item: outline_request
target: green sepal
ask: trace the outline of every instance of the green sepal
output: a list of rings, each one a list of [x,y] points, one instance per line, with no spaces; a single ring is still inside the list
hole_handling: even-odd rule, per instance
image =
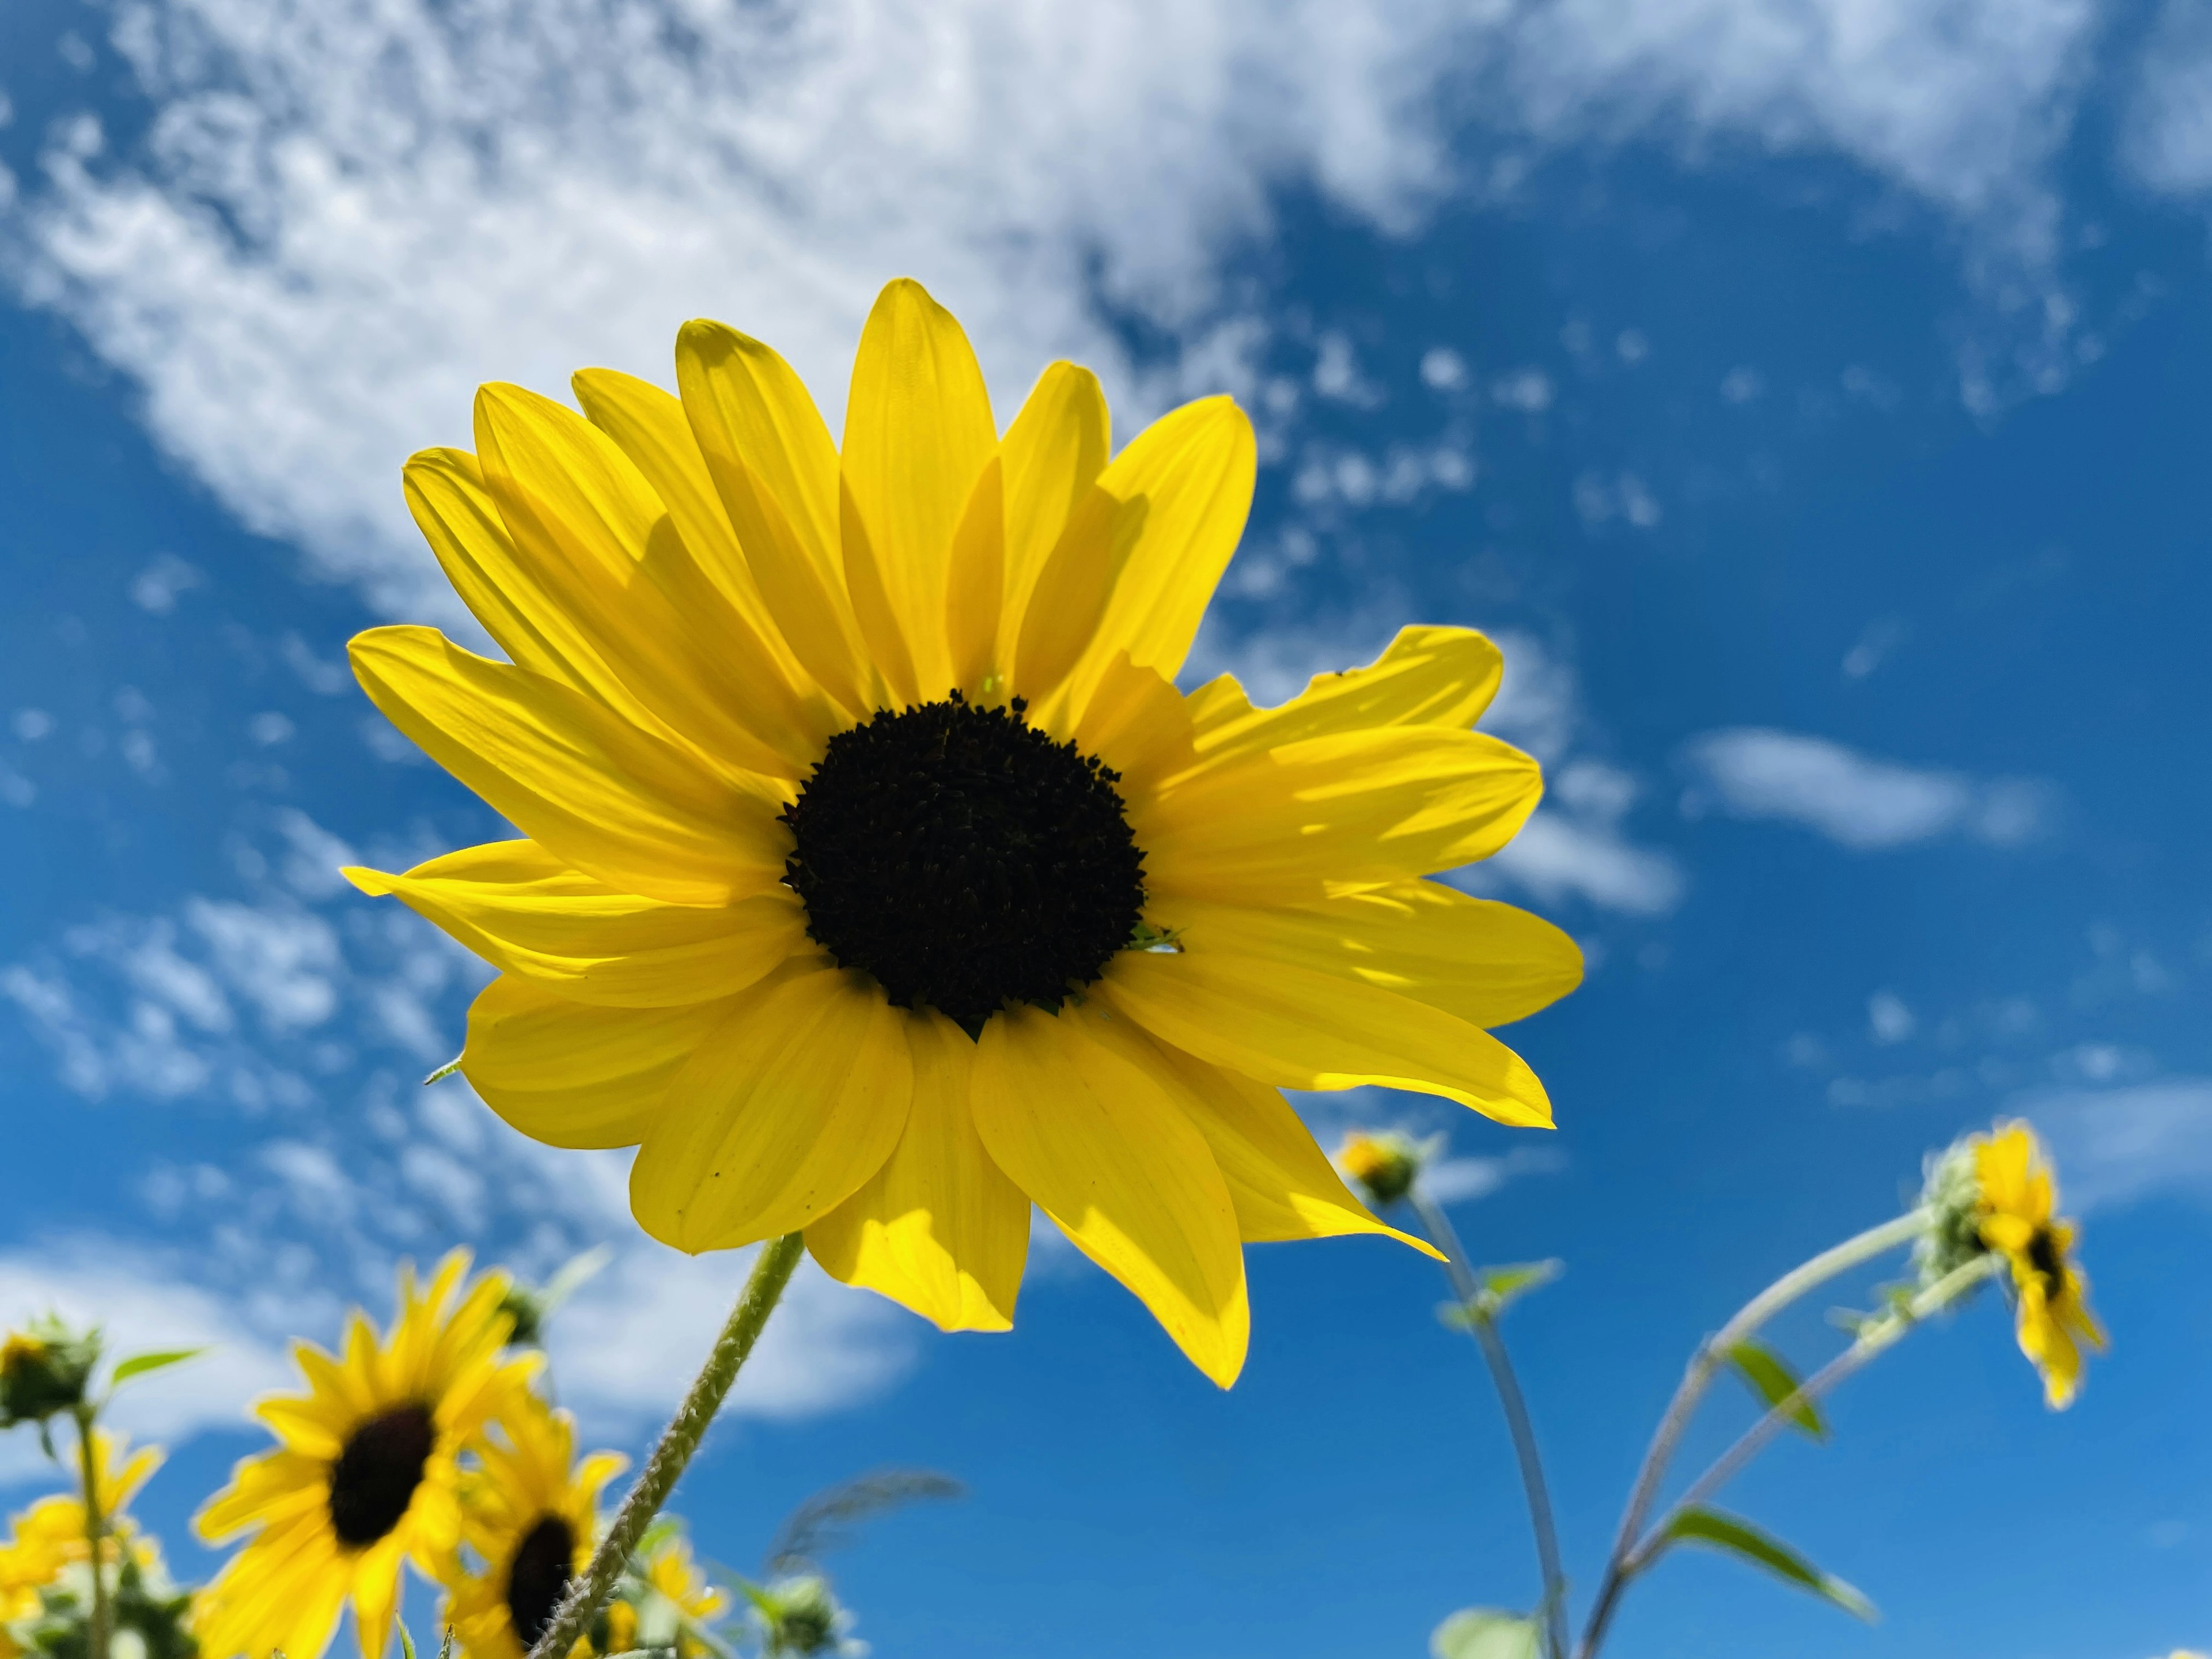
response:
[[[1535,1620],[1494,1608],[1465,1608],[1452,1613],[1437,1626],[1429,1641],[1432,1659],[1540,1659],[1542,1650],[1542,1631]]]
[[[1682,1511],[1668,1526],[1666,1534],[1670,1540],[1702,1544],[1730,1553],[1809,1591],[1858,1618],[1871,1623],[1879,1616],[1873,1604],[1850,1584],[1819,1569],[1801,1553],[1740,1518],[1705,1507]]]
[[[1770,1410],[1779,1407],[1802,1388],[1801,1379],[1773,1350],[1757,1341],[1747,1340],[1733,1346],[1726,1356],[1732,1366],[1765,1402]],[[1826,1441],[1829,1429],[1813,1401],[1799,1399],[1788,1413],[1790,1422],[1815,1441]]]
[[[458,1073],[463,1066],[465,1055],[457,1055],[453,1060],[440,1066],[424,1078],[422,1085],[428,1086]]]
[[[1466,1329],[1479,1322],[1495,1321],[1513,1301],[1555,1280],[1564,1273],[1564,1261],[1555,1258],[1539,1261],[1482,1267],[1473,1270],[1480,1287],[1467,1304],[1447,1304],[1439,1307],[1438,1317],[1450,1328]]]
[[[111,1390],[143,1375],[196,1358],[208,1351],[205,1346],[185,1349],[151,1352],[133,1356],[118,1363],[110,1379]]]

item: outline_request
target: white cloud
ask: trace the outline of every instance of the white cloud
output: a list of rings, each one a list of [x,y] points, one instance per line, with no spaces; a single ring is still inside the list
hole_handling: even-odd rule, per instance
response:
[[[2018,264],[2047,257],[2054,215],[2044,175],[2071,112],[2075,71],[2094,22],[2087,0],[1576,0],[1546,7],[1166,0],[1116,7],[839,0],[803,8],[725,0],[567,0],[453,9],[423,0],[172,0],[120,5],[112,38],[153,106],[143,145],[112,158],[90,117],[58,123],[44,180],[9,211],[19,284],[72,319],[98,355],[142,381],[154,432],[255,529],[293,538],[395,611],[449,607],[401,514],[392,472],[410,448],[466,439],[469,392],[488,377],[558,389],[575,365],[605,362],[665,378],[674,324],[698,312],[724,315],[782,345],[835,410],[860,316],[883,277],[907,270],[927,279],[970,325],[1001,398],[1017,397],[1046,356],[1073,351],[1101,363],[1120,395],[1152,403],[1189,380],[1231,380],[1255,337],[1222,284],[1224,258],[1268,231],[1272,191],[1304,183],[1389,230],[1410,228],[1452,179],[1445,128],[1465,119],[1554,145],[1640,132],[1740,134],[1774,148],[1835,150],[1990,232]],[[1093,301],[1102,295],[1179,342],[1183,368],[1145,387]],[[1554,392],[1541,370],[1506,368],[1492,389],[1506,404],[1535,412]],[[140,597],[161,610],[180,591],[167,565]]]
[[[2212,190],[2212,15],[2190,0],[2167,0],[2144,43],[2136,93],[2129,107],[2124,140],[2127,160],[2138,179],[2159,190],[2191,195]]]
[[[1911,1008],[1893,992],[1881,989],[1869,997],[1868,1004],[1869,1037],[1877,1045],[1888,1046],[1907,1040],[1916,1030],[1917,1022]]]
[[[1686,755],[1701,785],[1685,802],[1689,811],[1701,810],[1708,793],[1722,809],[1738,817],[1798,822],[1854,850],[1885,849],[1956,835],[1997,847],[2014,847],[2044,833],[2051,815],[2050,791],[2043,785],[2012,778],[1983,781],[1948,770],[1916,768],[1870,757],[1824,738],[1765,728],[1737,728],[1706,733],[1688,744]]]
[[[2008,1109],[2030,1119],[2050,1142],[2067,1206],[2081,1212],[2118,1207],[2151,1195],[2178,1194],[2212,1201],[2212,1079],[2183,1077],[2126,1087],[2042,1091],[2015,1097]]]
[[[1680,903],[1685,885],[1680,866],[1667,854],[1631,844],[1612,823],[1578,820],[1556,811],[1539,809],[1509,845],[1474,870],[1495,872],[1547,904],[1575,898],[1599,908],[1643,917],[1668,914]]]
[[[1430,1196],[1440,1204],[1449,1205],[1474,1201],[1492,1195],[1510,1181],[1528,1175],[1557,1173],[1566,1168],[1566,1155],[1554,1146],[1522,1146],[1501,1155],[1453,1158],[1440,1160],[1423,1171],[1422,1181]]]

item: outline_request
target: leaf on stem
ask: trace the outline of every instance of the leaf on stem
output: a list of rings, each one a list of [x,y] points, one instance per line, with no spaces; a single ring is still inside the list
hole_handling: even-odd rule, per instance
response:
[[[1770,1410],[1778,1407],[1797,1393],[1802,1382],[1784,1360],[1764,1344],[1747,1339],[1729,1349],[1727,1358],[1733,1367],[1764,1401]],[[1828,1438],[1828,1429],[1814,1402],[1808,1399],[1797,1401],[1787,1414],[1794,1425],[1817,1442]]]
[[[208,1351],[204,1347],[154,1352],[136,1355],[117,1363],[110,1382],[110,1389],[118,1388],[139,1376],[196,1358]]]
[[[1480,1288],[1467,1304],[1446,1304],[1438,1310],[1441,1321],[1455,1328],[1467,1328],[1478,1321],[1495,1320],[1513,1301],[1557,1279],[1564,1271],[1564,1263],[1557,1258],[1544,1261],[1476,1268],[1473,1271]]]
[[[1740,1518],[1705,1507],[1684,1511],[1669,1522],[1666,1535],[1672,1540],[1706,1545],[1732,1553],[1816,1595],[1858,1618],[1871,1623],[1879,1616],[1872,1603],[1851,1585],[1824,1571],[1788,1546]]]
[[[1541,1652],[1541,1631],[1536,1620],[1498,1609],[1465,1608],[1449,1615],[1433,1632],[1429,1646],[1434,1659],[1538,1659]]]

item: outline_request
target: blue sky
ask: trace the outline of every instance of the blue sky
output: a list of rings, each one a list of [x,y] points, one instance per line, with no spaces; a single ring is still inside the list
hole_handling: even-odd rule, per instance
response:
[[[1512,1035],[1552,1087],[1559,1133],[1517,1135],[1411,1098],[1308,1102],[1315,1121],[1449,1129],[1458,1223],[1481,1258],[1564,1257],[1567,1277],[1511,1316],[1578,1582],[1593,1580],[1636,1456],[1692,1341],[1783,1267],[1892,1211],[1928,1149],[2000,1113],[2027,1113],[2056,1143],[2115,1349],[2070,1413],[2049,1416],[1993,1299],[1913,1340],[1838,1401],[1832,1445],[1779,1447],[1730,1500],[1872,1594],[1887,1616],[1871,1631],[1720,1561],[1680,1559],[1633,1594],[1609,1652],[2128,1659],[2212,1641],[2212,876],[2204,859],[2207,573],[2212,40],[2195,8],[2066,0],[1567,0],[1540,9],[1163,4],[1089,17],[979,6],[554,3],[527,7],[22,0],[0,15],[0,1037],[10,1193],[0,1221],[0,1317],[57,1300],[133,1341],[221,1344],[131,1407],[176,1453],[143,1504],[191,1571],[184,1517],[251,1439],[236,1412],[356,1297],[382,1305],[393,1260],[467,1242],[534,1273],[604,1238],[618,1258],[556,1331],[556,1376],[599,1441],[636,1447],[682,1385],[741,1267],[672,1257],[629,1225],[620,1158],[544,1152],[426,1071],[453,1053],[478,969],[409,917],[340,887],[342,859],[393,864],[502,831],[482,806],[393,740],[342,671],[344,639],[380,620],[452,618],[396,489],[408,450],[465,440],[471,388],[604,362],[665,380],[677,324],[714,314],[783,346],[835,410],[866,303],[887,276],[918,275],[968,322],[1004,413],[1053,355],[1098,365],[1128,430],[1181,396],[1235,390],[1263,434],[1256,512],[1193,663],[1279,697],[1419,619],[1483,626],[1508,646],[1508,690],[1489,723],[1546,760],[1552,796],[1516,847],[1467,879],[1559,919],[1590,951],[1586,988]],[[868,1297],[805,1278],[682,1501],[710,1553],[746,1567],[799,1497],[874,1464],[933,1465],[972,1487],[963,1504],[884,1523],[833,1565],[879,1654],[1413,1655],[1452,1607],[1534,1597],[1508,1452],[1468,1345],[1436,1325],[1433,1267],[1373,1240],[1254,1250],[1254,1358],[1230,1395],[1198,1379],[1131,1300],[1068,1253],[1039,1248],[1013,1336],[945,1339]],[[1779,1334],[1802,1362],[1832,1343],[1814,1306]],[[0,1443],[0,1479],[40,1478],[28,1445]]]

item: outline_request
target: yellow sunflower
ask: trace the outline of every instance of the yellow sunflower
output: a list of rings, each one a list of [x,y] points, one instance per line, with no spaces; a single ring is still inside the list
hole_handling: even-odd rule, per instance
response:
[[[4,1626],[38,1615],[42,1608],[40,1591],[54,1584],[67,1567],[91,1560],[82,1496],[64,1492],[40,1498],[13,1519],[9,1539],[0,1546],[0,1659],[13,1659],[21,1650]],[[158,1548],[152,1539],[141,1537],[127,1510],[130,1500],[165,1461],[159,1448],[145,1447],[126,1455],[128,1437],[95,1430],[94,1443],[94,1480],[106,1534],[101,1556],[106,1562],[117,1561],[121,1547],[128,1547],[143,1568],[154,1568],[160,1561]]]
[[[349,871],[365,892],[396,895],[503,970],[472,1007],[462,1069],[495,1111],[538,1140],[579,1148],[637,1146],[630,1200],[647,1232],[687,1252],[733,1247],[801,1229],[820,1265],[951,1328],[1006,1329],[1023,1273],[1031,1200],[1146,1304],[1196,1364],[1224,1387],[1240,1370],[1249,1332],[1241,1243],[1388,1231],[1359,1206],[1278,1091],[1376,1085],[1438,1093],[1511,1125],[1548,1125],[1547,1094],[1527,1065],[1485,1029],[1531,1014],[1578,982],[1577,947],[1541,920],[1421,878],[1496,852],[1538,800],[1537,763],[1471,726],[1499,684],[1500,653],[1470,629],[1409,628],[1369,667],[1319,678],[1289,705],[1258,711],[1225,675],[1186,696],[1173,684],[1247,516],[1255,466],[1250,424],[1226,397],[1167,414],[1109,459],[1105,400],[1087,370],[1053,364],[1001,436],[965,334],[915,283],[897,281],[878,297],[859,343],[841,450],[793,370],[768,347],[717,322],[687,323],[676,348],[679,398],[607,369],[574,378],[582,414],[511,386],[486,386],[476,401],[476,452],[426,451],[405,469],[410,505],[455,587],[509,661],[477,657],[423,627],[374,629],[352,642],[355,672],[379,708],[527,837],[455,852],[402,875]]]
[[[381,1659],[408,1559],[427,1575],[447,1574],[460,1539],[458,1456],[478,1443],[488,1419],[511,1413],[539,1362],[537,1355],[502,1358],[509,1318],[499,1307],[508,1284],[504,1273],[487,1273],[465,1287],[469,1256],[457,1250],[446,1258],[426,1288],[402,1267],[397,1320],[386,1342],[358,1310],[349,1322],[343,1359],[303,1341],[293,1348],[310,1392],[262,1399],[254,1412],[283,1443],[278,1449],[239,1462],[229,1486],[205,1504],[194,1522],[202,1538],[215,1543],[251,1528],[252,1535],[203,1594],[194,1618],[204,1659],[320,1658],[349,1600],[365,1659]]]
[[[728,1610],[728,1597],[706,1578],[679,1527],[663,1523],[633,1557],[632,1570],[607,1609],[608,1652],[619,1653],[644,1645],[674,1648],[681,1659],[712,1650],[691,1632],[712,1626]]]
[[[1984,1246],[2003,1254],[2010,1270],[2020,1347],[2043,1376],[2048,1406],[2060,1410],[2070,1404],[2079,1387],[2084,1343],[2103,1350],[2107,1339],[2087,1304],[2087,1280],[2071,1256],[2076,1232],[2071,1223],[2056,1218],[2056,1183],[2030,1126],[2017,1121],[2004,1125],[1974,1146],[1978,1231]]]
[[[462,1489],[463,1540],[484,1564],[482,1572],[455,1574],[444,1622],[451,1625],[467,1659],[521,1659],[544,1633],[573,1578],[586,1569],[597,1540],[597,1507],[600,1490],[628,1462],[617,1454],[599,1452],[575,1464],[574,1419],[530,1395],[519,1400],[499,1420],[505,1438],[489,1437],[480,1451],[481,1468],[465,1476]],[[587,1639],[574,1649],[580,1656],[592,1651]]]

